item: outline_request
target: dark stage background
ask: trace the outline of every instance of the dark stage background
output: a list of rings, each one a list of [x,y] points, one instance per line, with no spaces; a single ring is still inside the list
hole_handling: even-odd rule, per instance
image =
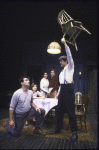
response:
[[[98,105],[97,82],[97,24],[97,4],[94,0],[94,2],[0,2],[0,14],[1,22],[0,26],[1,32],[1,36],[0,38],[1,44],[0,52],[1,50],[0,69],[1,67],[0,76],[0,82],[1,88],[0,95],[1,93],[0,104],[0,108],[8,108],[10,100],[12,93],[20,87],[18,81],[21,76],[28,76],[31,82],[34,82],[38,84],[43,76],[44,71],[47,71],[49,75],[48,78],[50,77],[50,71],[53,67],[56,71],[56,76],[57,78],[62,68],[59,65],[58,59],[61,55],[65,54],[64,47],[60,41],[63,35],[61,28],[57,21],[57,17],[59,12],[63,9],[73,18],[77,21],[81,21],[84,27],[90,31],[91,35],[87,34],[87,32],[82,31],[76,40],[78,48],[78,51],[76,51],[75,47],[68,44],[71,50],[75,65],[74,80],[74,92],[80,92],[84,94],[90,93],[90,104],[88,109],[88,113],[98,113]],[[54,41],[58,42],[62,48],[62,53],[57,55],[52,55],[47,53],[47,46]],[[82,72],[81,76],[79,76],[78,72]]]

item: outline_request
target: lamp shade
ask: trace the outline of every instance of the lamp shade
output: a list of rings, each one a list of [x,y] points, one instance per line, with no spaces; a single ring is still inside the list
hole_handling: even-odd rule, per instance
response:
[[[57,54],[61,53],[61,46],[56,42],[51,42],[48,46],[47,51],[48,53],[53,54]]]

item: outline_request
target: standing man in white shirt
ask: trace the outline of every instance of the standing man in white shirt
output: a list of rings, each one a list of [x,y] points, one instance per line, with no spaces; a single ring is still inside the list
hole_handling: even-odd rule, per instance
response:
[[[56,134],[61,132],[61,129],[63,124],[64,106],[65,106],[68,113],[70,126],[71,126],[71,130],[73,134],[72,135],[70,139],[69,138],[69,142],[75,141],[78,137],[77,132],[77,123],[75,113],[75,108],[74,104],[75,98],[74,93],[73,80],[74,68],[74,64],[72,56],[69,48],[66,43],[65,38],[62,38],[61,41],[64,45],[65,47],[65,49],[67,56],[61,56],[59,59],[61,67],[65,68],[60,72],[59,79],[60,85],[58,93],[56,97],[57,99],[58,97],[57,114],[57,125],[55,129],[51,132],[48,134]]]

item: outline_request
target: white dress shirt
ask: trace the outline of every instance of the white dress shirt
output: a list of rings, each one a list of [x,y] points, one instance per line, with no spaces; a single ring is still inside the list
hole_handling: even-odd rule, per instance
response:
[[[67,55],[67,59],[68,63],[66,67],[64,67],[64,69],[60,72],[59,77],[60,86],[58,92],[60,92],[61,84],[69,84],[73,83],[73,79],[74,69],[74,64],[71,52],[69,47],[67,46],[66,45],[65,50]]]

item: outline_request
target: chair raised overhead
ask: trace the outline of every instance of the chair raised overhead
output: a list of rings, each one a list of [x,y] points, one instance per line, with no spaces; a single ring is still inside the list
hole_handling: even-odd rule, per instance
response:
[[[67,42],[75,46],[76,48],[76,50],[78,50],[77,46],[76,41],[75,41],[77,37],[80,33],[82,30],[88,32],[86,33],[91,34],[87,29],[82,26],[82,22],[76,21],[68,15],[65,11],[66,10],[61,10],[63,11],[60,11],[58,15],[57,20],[59,23],[62,29],[63,34],[64,33],[63,37],[65,37],[66,41]]]

